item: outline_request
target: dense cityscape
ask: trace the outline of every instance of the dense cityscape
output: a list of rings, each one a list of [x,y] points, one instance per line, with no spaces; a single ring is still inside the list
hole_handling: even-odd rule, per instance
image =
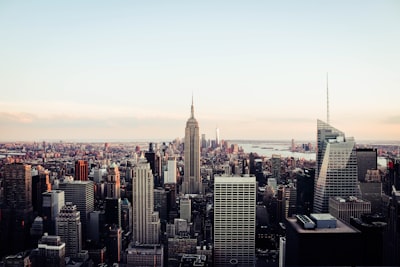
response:
[[[209,138],[201,133],[192,102],[189,118],[186,123],[185,138],[165,141],[117,142],[72,142],[68,141],[10,142],[0,144],[0,246],[1,266],[210,266],[400,266],[400,162],[398,145],[378,143],[360,144],[326,122],[317,120],[317,141],[297,142],[293,139],[277,143],[264,141],[222,140],[217,127],[215,137]]]

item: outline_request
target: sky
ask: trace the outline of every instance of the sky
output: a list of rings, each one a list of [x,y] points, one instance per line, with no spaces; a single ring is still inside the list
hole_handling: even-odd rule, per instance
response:
[[[183,137],[192,102],[201,133],[213,140],[218,127],[221,139],[278,140],[316,140],[317,119],[327,120],[327,86],[329,90],[330,124],[358,140],[400,140],[400,1],[373,0],[323,1],[126,1],[23,1],[1,0],[0,5],[0,141],[85,140],[170,140]]]

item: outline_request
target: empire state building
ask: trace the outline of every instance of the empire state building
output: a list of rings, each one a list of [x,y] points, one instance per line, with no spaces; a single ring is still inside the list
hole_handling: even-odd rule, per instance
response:
[[[193,100],[192,98],[191,112],[191,116],[188,120],[186,124],[185,132],[184,151],[184,170],[183,193],[186,194],[197,194],[201,193],[201,188],[200,165],[200,139],[199,126],[197,121],[194,117],[194,111]]]

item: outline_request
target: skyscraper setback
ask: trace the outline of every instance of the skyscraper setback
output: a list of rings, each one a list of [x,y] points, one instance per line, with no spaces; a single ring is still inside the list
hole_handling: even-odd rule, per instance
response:
[[[158,212],[154,212],[154,194],[153,190],[154,184],[153,175],[149,163],[144,159],[142,159],[135,168],[135,175],[133,178],[133,185],[132,189],[133,197],[132,203],[133,215],[133,239],[135,244],[158,244],[159,242],[160,221]]]
[[[318,119],[317,124],[317,147],[316,170],[316,177],[314,199],[314,212],[321,213],[329,212],[329,197],[334,197],[338,196],[342,197],[359,196],[359,191],[357,185],[357,160],[355,148],[355,142],[353,138],[346,138],[344,133],[336,129],[330,125]]]
[[[199,126],[197,121],[194,116],[194,111],[193,100],[192,98],[191,112],[191,116],[188,120],[186,124],[185,132],[184,153],[184,174],[183,189],[183,193],[188,194],[199,194],[201,191],[200,161],[200,137]]]

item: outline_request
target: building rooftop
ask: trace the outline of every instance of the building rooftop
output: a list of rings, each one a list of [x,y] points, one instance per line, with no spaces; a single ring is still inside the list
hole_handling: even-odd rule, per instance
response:
[[[305,229],[300,225],[297,223],[297,219],[293,217],[294,218],[287,218],[287,220],[288,224],[292,226],[296,231],[296,232],[304,234],[309,234],[330,233],[334,234],[341,233],[358,233],[360,232],[356,229],[346,224],[339,220],[336,221],[336,228],[323,228],[309,229]],[[327,218],[331,217],[336,220],[333,216],[329,214],[329,217],[325,214],[318,214],[317,217]]]

